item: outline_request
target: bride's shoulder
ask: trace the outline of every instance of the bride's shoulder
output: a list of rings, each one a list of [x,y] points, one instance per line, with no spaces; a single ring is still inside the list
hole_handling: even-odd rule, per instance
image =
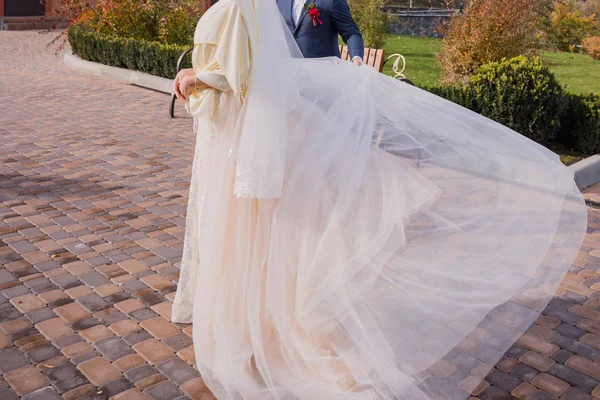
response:
[[[227,24],[231,19],[234,16],[240,12],[237,2],[233,0],[221,0],[206,11],[201,18],[196,28],[194,39],[194,43],[218,43],[221,34]]]

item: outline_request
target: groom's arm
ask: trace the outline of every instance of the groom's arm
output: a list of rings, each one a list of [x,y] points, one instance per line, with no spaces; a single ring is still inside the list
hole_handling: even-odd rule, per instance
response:
[[[347,0],[332,0],[331,5],[331,13],[333,21],[337,29],[343,40],[348,46],[351,60],[357,57],[362,59],[364,55],[364,42],[359,29],[352,16]]]

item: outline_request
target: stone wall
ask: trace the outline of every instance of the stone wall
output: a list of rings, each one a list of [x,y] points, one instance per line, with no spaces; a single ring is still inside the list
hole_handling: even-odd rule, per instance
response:
[[[387,9],[393,16],[392,21],[389,27],[389,32],[395,34],[438,38],[441,37],[439,30],[441,24],[449,20],[451,16],[459,10],[407,10],[391,7]]]

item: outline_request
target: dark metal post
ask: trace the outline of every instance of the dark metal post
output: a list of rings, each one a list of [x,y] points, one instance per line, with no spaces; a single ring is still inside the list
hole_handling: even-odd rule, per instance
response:
[[[185,57],[192,51],[193,51],[193,47],[188,49],[184,52],[182,54],[178,60],[177,65],[177,74],[181,69],[181,64],[182,64]],[[169,116],[173,118],[175,117],[174,113],[174,109],[176,100],[176,98],[175,94],[172,94],[172,95],[169,112]]]

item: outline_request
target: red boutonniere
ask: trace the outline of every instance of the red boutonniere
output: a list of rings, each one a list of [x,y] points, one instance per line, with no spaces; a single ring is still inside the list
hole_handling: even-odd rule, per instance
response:
[[[308,15],[313,23],[313,26],[317,27],[317,24],[322,24],[322,20],[320,18],[320,12],[316,4],[314,2],[310,5],[306,4],[305,6],[306,12],[307,10]]]

